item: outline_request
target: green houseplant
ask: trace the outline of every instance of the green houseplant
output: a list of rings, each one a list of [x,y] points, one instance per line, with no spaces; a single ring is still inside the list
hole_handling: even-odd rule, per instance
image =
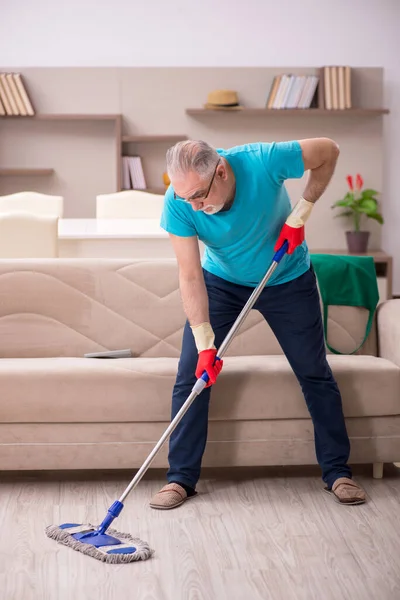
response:
[[[373,219],[382,224],[384,223],[382,215],[379,211],[378,201],[376,198],[378,191],[369,188],[363,189],[364,182],[360,174],[357,174],[355,180],[355,186],[352,175],[347,175],[346,179],[349,189],[344,198],[337,201],[332,205],[332,208],[343,208],[342,212],[335,216],[350,218],[352,219],[353,227],[351,231],[346,231],[347,246],[350,253],[364,253],[367,251],[370,232],[362,229],[362,224],[365,219]]]

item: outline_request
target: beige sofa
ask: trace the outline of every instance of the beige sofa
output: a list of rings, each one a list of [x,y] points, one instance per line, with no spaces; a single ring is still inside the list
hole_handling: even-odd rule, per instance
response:
[[[34,259],[28,260],[4,260],[0,262],[0,372],[1,392],[0,415],[0,470],[137,468],[143,462],[169,423],[171,395],[177,368],[184,318],[178,286],[176,261]],[[253,310],[226,355],[223,372],[213,390],[208,443],[203,466],[297,465],[315,463],[312,423],[296,380],[271,331],[258,313]],[[400,301],[392,300],[380,306],[376,324],[361,354],[356,356],[329,355],[329,359],[343,395],[344,410],[352,444],[351,463],[378,463],[400,461]],[[330,310],[329,341],[334,347],[349,351],[362,339],[366,316],[363,309],[343,307]],[[130,348],[135,358],[107,360],[83,358],[84,353]],[[167,444],[152,466],[167,467]]]

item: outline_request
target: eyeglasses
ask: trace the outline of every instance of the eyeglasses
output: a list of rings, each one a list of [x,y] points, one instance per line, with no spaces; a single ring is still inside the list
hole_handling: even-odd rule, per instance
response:
[[[174,192],[174,199],[177,200],[183,201],[189,203],[193,201],[196,202],[202,202],[207,199],[211,189],[216,173],[218,167],[220,162],[220,158],[215,167],[212,177],[205,195],[204,196],[200,195],[197,197],[193,197],[189,199],[186,199],[179,196]]]

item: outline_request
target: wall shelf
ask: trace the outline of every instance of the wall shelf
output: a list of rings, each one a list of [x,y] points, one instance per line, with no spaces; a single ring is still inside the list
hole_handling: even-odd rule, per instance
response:
[[[183,140],[189,139],[184,134],[178,135],[179,134],[156,135],[143,135],[127,135],[121,136],[121,148],[125,144],[133,143],[134,144],[145,144],[152,143],[170,144],[172,145]],[[165,195],[165,188],[149,185],[144,191],[151,193]],[[129,149],[124,152],[129,156]],[[121,190],[122,188],[122,181],[121,183]]]
[[[122,143],[128,143],[130,142],[135,143],[173,143],[188,139],[186,135],[133,135],[128,135],[126,136],[122,136]]]
[[[376,116],[390,113],[388,109],[378,108],[359,108],[340,110],[332,110],[316,108],[306,109],[277,109],[255,108],[244,108],[240,110],[229,110],[197,108],[193,109],[186,109],[186,114],[193,116],[214,116],[220,114],[232,114],[236,116],[299,116],[310,117],[319,115],[336,117],[343,116]]]
[[[0,168],[0,176],[48,176],[54,174],[54,169],[50,168]]]
[[[1,116],[0,119],[8,119],[24,121],[25,120],[59,121],[83,120],[90,121],[115,121],[122,117],[120,114],[37,114],[33,116]]]
[[[122,114],[116,113],[94,113],[90,114],[84,113],[55,113],[53,114],[39,113],[32,116],[0,116],[0,121],[4,121],[9,120],[22,122],[26,121],[43,122],[110,122],[114,129],[115,150],[116,164],[116,189],[121,190],[122,174],[121,145],[122,129]],[[11,176],[48,175],[54,173],[53,169],[3,169],[0,174]]]
[[[121,118],[121,114],[39,114],[32,118],[34,119],[43,120],[76,120],[99,121],[115,121]]]

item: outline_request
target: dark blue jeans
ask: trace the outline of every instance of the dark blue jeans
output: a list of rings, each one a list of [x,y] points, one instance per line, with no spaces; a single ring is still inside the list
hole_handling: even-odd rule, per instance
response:
[[[312,268],[303,275],[287,283],[266,287],[261,294],[254,307],[264,316],[278,340],[301,387],[314,427],[316,456],[322,471],[322,479],[330,490],[337,477],[351,477],[351,470],[347,464],[350,448],[342,407],[341,395],[326,358],[322,320],[315,274]],[[211,388],[206,388],[196,399],[170,438],[168,482],[175,481],[194,488],[200,476],[202,458],[206,444],[208,427],[208,413]],[[204,270],[204,278],[208,294],[210,321],[215,333],[215,346],[219,347],[253,290],[249,287],[232,284]],[[189,395],[196,380],[195,371],[198,356],[190,326],[186,323],[183,336],[182,349],[172,401],[172,417],[173,419]]]

